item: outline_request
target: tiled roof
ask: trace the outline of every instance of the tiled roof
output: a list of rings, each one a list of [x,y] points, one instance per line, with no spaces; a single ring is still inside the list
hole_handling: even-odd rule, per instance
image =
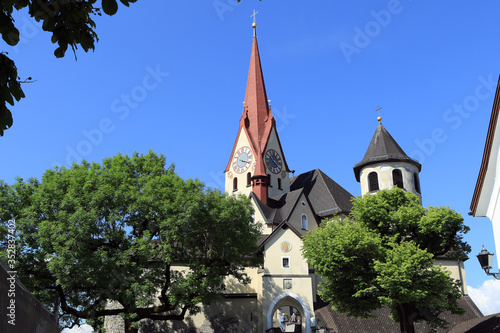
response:
[[[292,178],[290,187],[291,191],[299,189],[303,189],[309,200],[316,215],[320,217],[324,217],[339,213],[349,214],[352,207],[351,199],[353,196],[319,169],[315,169]]]
[[[373,312],[373,318],[358,318],[350,317],[345,314],[334,311],[329,304],[322,302],[318,296],[315,312],[318,328],[325,328],[331,333],[400,333],[400,328],[399,323],[395,323],[389,318],[390,313],[387,306]],[[468,331],[460,329],[460,325],[470,321],[474,324],[476,322],[486,322],[482,316],[480,312],[472,301],[468,295],[458,301],[460,306],[466,311],[464,315],[454,315],[450,313],[444,313],[441,317],[449,322],[449,329],[440,329],[436,331],[440,333],[448,332],[452,333],[463,333],[498,332],[496,331]],[[416,322],[415,327],[416,333],[424,333],[429,332],[430,326],[424,322]],[[495,325],[492,320],[491,328]],[[498,326],[499,321],[495,322]]]
[[[299,198],[302,193],[301,189],[293,191],[289,192],[282,195],[271,198],[270,197],[268,201],[268,205],[266,205],[260,200],[259,200],[255,194],[251,193],[260,209],[264,215],[266,219],[266,223],[271,224],[278,224],[288,219]]]
[[[500,332],[500,313],[495,314],[479,318],[472,319],[458,324],[448,331],[448,333],[481,333]]]
[[[403,150],[383,126],[380,121],[379,123],[368,148],[362,161],[355,165],[354,170],[355,175],[358,182],[360,181],[360,170],[365,166],[374,163],[385,161],[399,161],[411,163],[417,167],[420,172],[421,168],[421,164],[407,156]]]
[[[299,199],[304,192],[316,216],[320,218],[330,216],[339,213],[349,214],[352,206],[351,200],[352,195],[320,170],[316,169],[291,178],[290,192],[270,198],[267,205],[257,198],[255,194],[251,194],[266,219],[266,223],[276,225],[289,219],[290,215],[297,204]]]

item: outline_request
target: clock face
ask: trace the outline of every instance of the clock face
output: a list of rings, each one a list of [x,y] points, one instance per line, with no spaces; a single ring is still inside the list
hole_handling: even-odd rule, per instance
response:
[[[253,157],[251,149],[248,147],[242,147],[238,149],[234,155],[232,163],[233,170],[237,173],[242,173],[246,171],[250,166],[252,162]]]
[[[271,172],[275,174],[277,174],[281,171],[282,165],[282,159],[279,154],[279,153],[272,149],[268,149],[265,155],[265,161],[266,165]]]

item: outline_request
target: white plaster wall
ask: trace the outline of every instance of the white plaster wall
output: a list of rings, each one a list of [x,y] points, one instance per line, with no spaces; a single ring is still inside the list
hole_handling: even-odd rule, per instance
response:
[[[362,169],[360,175],[361,193],[364,195],[369,193],[368,180],[368,176],[372,171],[377,172],[378,176],[380,190],[393,188],[393,183],[392,170],[399,169],[402,171],[404,189],[415,194],[421,198],[421,193],[416,192],[413,174],[415,173],[419,173],[417,168],[413,165],[409,163],[399,162],[393,163],[378,163],[370,165]]]
[[[465,274],[465,270],[463,262],[454,260],[435,260],[434,264],[438,265],[440,264],[449,271],[451,272],[451,276],[454,280],[458,280],[461,281],[462,289],[463,290],[461,290],[464,295],[468,294]]]
[[[280,229],[271,241],[270,239],[266,244],[265,249],[265,256],[264,269],[265,273],[274,275],[278,274],[283,275],[308,275],[308,265],[302,255],[301,249],[302,247],[302,240],[290,229]],[[280,246],[283,241],[288,241],[291,245],[289,252],[283,252]],[[290,257],[290,268],[282,268],[282,257]]]
[[[298,203],[294,209],[288,221],[294,228],[302,234],[304,234],[308,232],[316,229],[317,225],[312,208],[310,207],[308,202],[304,194],[302,194],[298,201]],[[306,215],[308,219],[308,226],[307,230],[302,229],[302,214]],[[302,204],[304,202],[305,206]]]

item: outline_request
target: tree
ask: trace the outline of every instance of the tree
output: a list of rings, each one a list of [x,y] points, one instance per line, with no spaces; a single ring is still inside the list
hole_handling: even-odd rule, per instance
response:
[[[335,310],[355,317],[369,317],[372,311],[383,306],[388,306],[394,321],[399,322],[402,332],[414,332],[414,322],[421,320],[429,321],[432,328],[445,327],[447,323],[438,317],[441,312],[448,311],[455,314],[463,313],[457,302],[461,295],[458,281],[454,281],[447,270],[441,266],[434,265],[434,259],[439,255],[445,255],[451,259],[465,260],[471,247],[463,241],[463,235],[469,231],[469,227],[465,226],[461,215],[446,207],[431,207],[427,209],[421,206],[418,196],[397,188],[380,191],[376,194],[353,198],[353,209],[347,219],[336,218],[323,222],[319,228],[304,237],[303,254],[311,266],[315,268],[323,280],[319,294],[326,301],[330,302]]]
[[[101,8],[96,7],[97,0],[1,0],[0,5],[0,33],[5,43],[10,46],[16,46],[20,40],[19,30],[15,26],[12,13],[27,7],[29,15],[38,22],[42,22],[42,30],[52,33],[51,42],[59,44],[53,54],[59,58],[63,57],[69,45],[74,53],[79,44],[84,51],[94,50],[98,37],[95,31],[96,25],[92,18],[96,15],[101,15]],[[30,82],[31,78],[23,79],[19,77],[15,63],[12,59],[8,57],[7,52],[3,51],[0,55],[0,136],[3,136],[5,130],[11,127],[13,123],[12,113],[7,107],[7,103],[13,106],[15,102],[25,97],[24,93],[21,87],[22,83]],[[109,15],[114,15],[118,9],[117,0],[102,0],[102,11]],[[121,3],[128,7],[130,3],[136,2],[138,0],[120,0]]]
[[[136,332],[139,320],[148,318],[152,320],[182,320],[188,312],[193,314],[200,311],[200,304],[208,304],[220,298],[225,289],[225,277],[230,275],[243,284],[250,281],[245,272],[245,267],[255,267],[262,261],[257,254],[260,229],[253,221],[251,204],[248,198],[229,196],[216,190],[208,189],[198,180],[184,180],[175,173],[174,166],[165,169],[165,158],[150,152],[146,155],[117,156],[103,160],[102,164],[84,162],[65,168],[47,170],[40,181],[32,178],[26,182],[19,178],[13,186],[1,182],[0,217],[3,223],[14,217],[16,222],[17,268],[21,280],[34,295],[53,309],[60,303],[61,322],[68,326],[76,324],[83,318],[94,322],[106,315],[121,315],[125,320],[126,332]],[[115,306],[110,307],[107,301],[112,301]]]

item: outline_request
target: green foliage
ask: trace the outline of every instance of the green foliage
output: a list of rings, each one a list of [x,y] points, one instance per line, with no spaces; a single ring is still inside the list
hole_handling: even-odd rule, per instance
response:
[[[13,10],[20,10],[27,7],[29,15],[38,22],[42,22],[42,30],[51,33],[51,42],[59,44],[53,54],[58,58],[64,57],[69,45],[75,54],[76,49],[79,44],[84,51],[94,50],[98,37],[95,31],[96,25],[92,18],[96,15],[101,15],[101,8],[96,6],[96,0],[4,0],[0,2],[0,33],[5,43],[9,46],[16,46],[20,40],[19,31],[16,27],[12,16]],[[11,127],[13,123],[12,115],[6,104],[14,105],[14,99],[18,101],[25,97],[20,84],[28,82],[32,78],[22,81],[18,75],[14,61],[7,56],[7,52],[0,52],[0,136],[3,136],[5,130]],[[118,6],[116,0],[102,0],[102,10],[109,15],[117,14]],[[123,5],[128,6],[138,0],[119,0]]]
[[[330,302],[337,311],[344,312],[357,317],[368,317],[372,311],[385,305],[389,306],[395,321],[420,320],[427,320],[435,327],[441,327],[446,324],[438,318],[440,312],[462,313],[456,302],[461,296],[458,282],[450,278],[450,272],[440,266],[434,264],[434,257],[446,254],[449,259],[466,259],[471,247],[463,241],[463,235],[470,230],[464,225],[462,216],[449,208],[441,207],[424,208],[420,204],[419,197],[397,188],[390,190],[379,191],[376,195],[353,198],[353,207],[349,218],[342,220],[338,218],[325,222],[316,230],[304,238],[303,252],[311,266],[316,269],[324,281],[321,286],[320,295],[324,300]]]
[[[86,162],[67,168],[47,170],[39,182],[33,179],[26,183],[21,178],[12,186],[1,183],[0,219],[3,223],[12,217],[16,217],[19,270],[21,280],[44,304],[52,304],[57,297],[60,301],[63,319],[67,322],[83,318],[94,320],[105,315],[121,314],[132,323],[144,318],[168,320],[182,319],[187,312],[196,313],[200,302],[206,304],[218,299],[225,289],[224,278],[230,274],[243,283],[250,282],[244,267],[258,265],[261,259],[256,256],[260,229],[253,223],[251,203],[248,199],[229,196],[216,190],[207,189],[199,180],[184,180],[175,173],[174,166],[165,169],[165,158],[150,152],[146,156],[135,154],[131,157],[119,155],[103,160],[102,164]],[[123,306],[121,310],[104,309],[106,300],[114,301]]]

